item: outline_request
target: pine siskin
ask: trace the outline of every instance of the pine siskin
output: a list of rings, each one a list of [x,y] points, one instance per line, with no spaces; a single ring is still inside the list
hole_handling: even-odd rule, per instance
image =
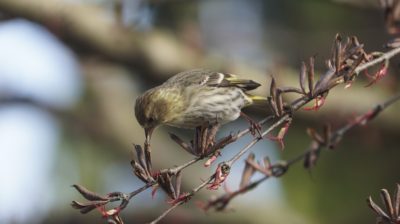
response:
[[[169,79],[161,85],[150,89],[136,99],[135,108],[135,114],[137,119],[141,126],[145,129],[146,141],[149,142],[154,128],[160,125],[167,125],[182,128],[194,128],[202,125],[206,122],[223,124],[235,120],[240,116],[242,108],[253,104],[258,101],[266,101],[264,97],[250,95],[246,91],[255,89],[261,85],[251,80],[242,79],[238,79],[235,75],[210,71],[202,69],[194,69],[179,73]]]

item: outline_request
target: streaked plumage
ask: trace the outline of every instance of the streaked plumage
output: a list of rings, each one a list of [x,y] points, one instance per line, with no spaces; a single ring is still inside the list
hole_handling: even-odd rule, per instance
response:
[[[261,85],[251,80],[239,79],[231,74],[220,73],[202,69],[196,69],[182,72],[172,77],[161,85],[147,91],[142,95],[137,98],[135,106],[135,114],[137,119],[140,124],[146,131],[146,135],[151,135],[152,130],[157,126],[163,124],[183,128],[194,128],[201,125],[207,121],[211,123],[217,122],[223,124],[234,120],[238,118],[243,107],[251,105],[254,101],[263,98],[247,94],[246,91],[254,89]]]

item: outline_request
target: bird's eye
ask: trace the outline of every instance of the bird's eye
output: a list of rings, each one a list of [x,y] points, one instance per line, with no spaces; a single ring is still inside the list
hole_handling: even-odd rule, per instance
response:
[[[148,123],[153,123],[154,121],[155,120],[151,117],[149,118],[148,119]]]

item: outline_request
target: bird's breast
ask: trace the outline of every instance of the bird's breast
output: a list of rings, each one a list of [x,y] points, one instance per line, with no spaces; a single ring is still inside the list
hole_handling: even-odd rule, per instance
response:
[[[240,115],[241,108],[250,103],[251,101],[243,92],[241,89],[233,87],[232,88],[210,87],[204,87],[202,88],[192,88],[186,89],[183,93],[184,97],[187,101],[187,108],[179,115],[168,123],[169,125],[184,128],[193,128],[201,125],[206,122],[223,124],[237,119]]]

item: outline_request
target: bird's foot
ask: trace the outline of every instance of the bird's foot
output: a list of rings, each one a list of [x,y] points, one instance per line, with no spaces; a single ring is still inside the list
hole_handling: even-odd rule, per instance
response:
[[[249,129],[251,134],[254,136],[256,135],[256,131],[258,135],[261,139],[262,137],[262,133],[261,126],[260,124],[256,122],[251,118],[247,115],[242,112],[240,113],[242,117],[246,119],[249,123],[250,125]]]

